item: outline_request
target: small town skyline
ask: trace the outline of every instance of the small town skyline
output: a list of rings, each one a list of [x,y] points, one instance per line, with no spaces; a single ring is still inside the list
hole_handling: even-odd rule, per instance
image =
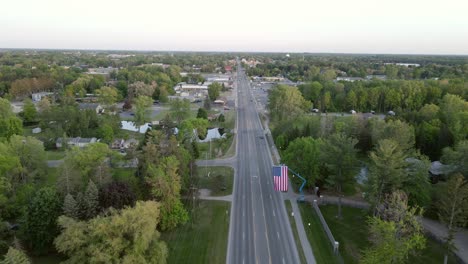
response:
[[[0,17],[0,48],[54,49],[174,51],[257,52],[383,54],[417,54],[468,55],[468,35],[464,33],[468,27],[468,19],[464,13],[468,8],[468,2],[456,0],[438,1],[410,1],[398,0],[376,4],[369,0],[322,2],[300,0],[290,4],[265,0],[249,1],[243,0],[227,5],[221,5],[213,0],[190,2],[173,1],[157,2],[145,0],[134,0],[131,5],[124,2],[106,0],[97,2],[86,0],[73,4],[52,0],[36,1],[7,1],[1,9],[8,11]]]

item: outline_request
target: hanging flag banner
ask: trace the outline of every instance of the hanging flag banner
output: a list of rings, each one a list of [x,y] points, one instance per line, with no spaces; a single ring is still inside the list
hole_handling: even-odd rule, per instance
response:
[[[283,165],[279,165],[281,166],[273,166],[273,174],[274,186],[274,190],[277,191],[287,192],[288,188],[288,167]]]

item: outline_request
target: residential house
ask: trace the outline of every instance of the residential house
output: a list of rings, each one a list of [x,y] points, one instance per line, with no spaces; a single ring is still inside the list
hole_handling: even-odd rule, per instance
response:
[[[137,147],[139,143],[139,141],[133,138],[131,138],[129,139],[124,141],[123,146],[124,149],[133,148]]]
[[[79,109],[82,110],[94,110],[97,114],[101,114],[104,113],[104,109],[100,104],[94,103],[79,103],[78,106]]]
[[[124,139],[116,139],[110,144],[110,148],[113,149],[119,149],[123,148],[123,145],[125,141]]]
[[[32,101],[34,102],[38,102],[42,100],[42,98],[50,96],[54,94],[55,93],[49,92],[40,92],[38,93],[32,93],[31,98],[32,96]]]
[[[80,147],[80,148],[85,147],[90,144],[93,143],[99,142],[100,141],[96,138],[85,138],[77,137],[75,138],[67,138],[67,140],[66,144],[69,146],[73,146]],[[63,138],[58,138],[56,142],[56,147],[58,148],[62,148],[63,146]]]

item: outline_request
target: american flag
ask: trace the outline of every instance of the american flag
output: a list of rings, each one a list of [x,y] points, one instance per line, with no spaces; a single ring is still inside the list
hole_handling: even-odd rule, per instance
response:
[[[288,167],[283,165],[284,166],[273,166],[274,191],[281,191],[286,192],[288,189]]]

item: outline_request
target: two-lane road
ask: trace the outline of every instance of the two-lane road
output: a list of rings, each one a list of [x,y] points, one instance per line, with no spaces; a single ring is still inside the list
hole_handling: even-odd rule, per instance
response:
[[[281,194],[273,190],[272,169],[272,160],[258,115],[256,111],[255,102],[252,96],[247,78],[239,65],[237,80],[238,103],[237,112],[238,116],[237,135],[237,177],[235,178],[228,247],[227,263],[231,264],[254,263],[299,263],[298,253]]]

